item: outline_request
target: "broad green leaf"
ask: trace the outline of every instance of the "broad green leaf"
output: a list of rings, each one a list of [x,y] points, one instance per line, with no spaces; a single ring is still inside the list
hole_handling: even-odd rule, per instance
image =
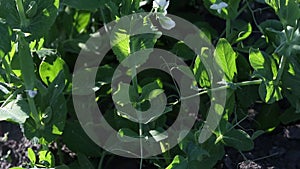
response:
[[[63,165],[57,166],[56,165],[55,169],[69,169],[71,168],[66,165],[64,163]]]
[[[283,97],[281,93],[282,92],[282,88],[280,86],[276,86],[274,85],[274,81],[264,81],[260,84],[259,89],[259,94],[261,99],[265,102],[270,104],[275,102],[281,100]]]
[[[264,134],[266,132],[262,130],[258,130],[256,131],[252,134],[251,139],[254,140],[258,137]]]
[[[131,54],[132,54],[143,49],[149,48],[153,48],[155,43],[157,39],[160,35],[157,31],[152,25],[149,21],[145,21],[144,18],[135,15],[130,17],[129,16],[125,17],[118,21],[116,26],[114,28],[111,35],[111,43],[113,52],[115,53],[119,62],[121,62]],[[149,51],[144,55],[148,55],[151,50],[147,50]]]
[[[266,104],[262,105],[262,107],[255,119],[257,121],[256,125],[258,129],[263,130],[271,131],[272,130],[276,128],[280,123],[279,117],[280,115],[280,108],[277,102],[272,104]]]
[[[121,128],[118,132],[118,136],[117,134],[118,138],[122,141],[120,142],[131,142],[135,140],[133,139],[139,138],[138,132],[137,134],[135,131],[134,131],[128,128]]]
[[[54,156],[51,151],[43,150],[41,151],[39,151],[38,154],[39,159],[39,163],[44,165],[48,167],[54,167],[55,165],[55,161]]]
[[[255,75],[261,78],[271,81],[275,79],[277,75],[277,67],[275,61],[268,55],[264,53],[263,53],[257,49],[252,49],[251,47],[249,58],[251,66],[255,69],[254,74]]]
[[[273,8],[280,19],[281,23],[285,26],[289,25],[291,26],[295,26],[300,17],[300,11],[299,2],[298,2],[295,0],[266,0],[266,3],[272,7]]]
[[[183,157],[179,155],[176,155],[173,160],[171,164],[168,165],[166,169],[188,169],[188,163],[187,159],[186,159]]]
[[[43,36],[47,33],[51,26],[54,22],[56,18],[59,6],[59,0],[42,0],[44,1],[36,0],[26,0],[22,1],[25,12],[31,6],[29,6],[32,1],[36,2],[37,7],[35,15],[34,15],[29,18],[25,18],[29,20],[26,25],[22,25],[20,19],[18,11],[16,7],[16,4],[14,0],[0,0],[0,4],[4,6],[0,7],[3,12],[4,13],[0,13],[1,17],[5,19],[10,27],[13,28],[21,29],[23,32],[30,33],[34,39],[37,39]]]
[[[136,1],[130,0],[121,0],[121,4],[122,4],[120,8],[120,12],[121,16],[125,16],[133,13],[138,11],[139,7],[139,4],[141,0],[134,0]]]
[[[40,108],[39,113],[40,117],[43,117],[42,121],[46,125],[42,128],[36,128],[34,122],[30,119],[24,124],[25,132],[24,130],[25,135],[29,138],[37,137],[44,138],[47,142],[51,142],[56,139],[60,135],[62,135],[64,129],[67,113],[67,107],[65,98],[63,94],[63,91],[65,87],[65,78],[64,73],[62,70],[57,76],[54,81],[50,84],[45,95],[39,96],[40,98],[36,100],[36,105],[39,105]]]
[[[236,148],[237,150],[244,151],[248,151],[254,148],[254,144],[250,137],[247,133],[242,130],[238,129],[233,129],[231,130],[225,134],[224,133],[222,141],[225,145],[230,146]]]
[[[80,166],[80,168],[89,169],[95,169],[93,165],[87,157],[87,156],[81,153],[79,153],[77,154],[78,158],[78,162]]]
[[[179,41],[181,42],[177,42],[173,47],[171,50],[171,52],[175,54],[175,55],[180,57],[184,59],[185,60],[193,60],[195,58],[195,54],[188,46],[183,43],[185,42]]]
[[[162,129],[158,130],[150,130],[149,132],[156,142],[159,142],[168,138],[168,133],[166,132]]]
[[[39,71],[40,76],[43,82],[48,85],[49,83],[53,82],[53,80],[57,77],[58,73],[64,69],[65,63],[63,59],[59,57],[57,57],[56,60],[51,63],[45,60],[40,64]]]
[[[29,50],[29,45],[28,43],[23,36],[19,36],[18,49],[18,56],[20,68],[22,74],[22,78],[24,82],[26,90],[33,90],[35,82],[36,77],[35,74],[34,64],[30,49]]]
[[[27,149],[28,157],[29,159],[32,164],[35,164],[36,162],[36,156],[33,150],[31,149],[33,148],[29,148]]]
[[[72,0],[64,0],[63,3],[67,5],[77,9],[80,10],[85,10],[94,11],[98,8],[99,8],[104,5],[105,0],[74,0],[76,1]]]
[[[11,31],[7,24],[2,22],[0,19],[0,32],[1,36],[0,47],[0,53],[1,51],[5,54],[8,54],[6,53],[10,52],[11,48]]]
[[[280,121],[284,124],[286,125],[290,123],[295,122],[299,120],[300,120],[300,113],[296,113],[296,110],[294,108],[290,108],[286,110],[283,114],[279,116]]]
[[[216,47],[216,49],[214,55],[219,70],[220,68],[223,73],[224,73],[224,77],[222,78],[228,82],[232,82],[234,79],[235,74],[237,73],[236,64],[236,54],[233,50],[231,46],[226,39],[220,39]]]
[[[193,71],[193,72],[195,76],[195,78],[200,85],[201,87],[205,87],[207,88],[211,86],[211,82],[209,81],[211,81],[209,77],[209,75],[203,63],[200,58],[200,56],[197,56],[195,60]]]
[[[79,122],[67,121],[66,124],[63,135],[62,136],[64,143],[66,143],[68,147],[69,148],[74,152],[79,152],[87,155],[90,156],[98,157],[101,156],[101,149],[97,144],[93,142],[80,126]]]
[[[0,121],[7,120],[5,121],[10,121],[22,124],[25,123],[26,119],[29,118],[29,114],[30,112],[29,107],[26,101],[17,99],[10,102],[6,105],[4,107],[0,108]]]
[[[86,28],[90,22],[91,14],[91,13],[84,11],[80,11],[76,13],[74,17],[74,21],[73,25],[74,25],[78,33],[81,33],[85,31],[86,29]]]

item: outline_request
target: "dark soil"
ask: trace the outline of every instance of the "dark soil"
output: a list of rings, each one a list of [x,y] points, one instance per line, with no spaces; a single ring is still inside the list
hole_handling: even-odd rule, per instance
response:
[[[280,126],[270,133],[267,133],[259,137],[255,141],[255,147],[252,151],[240,153],[233,149],[228,148],[226,151],[226,155],[223,160],[224,168],[229,169],[237,169],[235,168],[244,169],[300,169],[300,125],[296,124],[292,126]]]
[[[255,140],[255,148],[249,152],[243,152],[242,154],[234,149],[228,148],[226,150],[226,154],[221,162],[219,163],[217,168],[232,169],[300,169],[300,124],[295,124],[290,126],[279,126],[273,132],[262,135]],[[25,138],[22,133],[19,126],[8,122],[0,122],[0,168],[5,169],[16,166],[28,166],[29,160],[26,155],[26,152],[29,147],[36,151],[41,147],[33,143]],[[55,147],[55,145],[51,145]]]

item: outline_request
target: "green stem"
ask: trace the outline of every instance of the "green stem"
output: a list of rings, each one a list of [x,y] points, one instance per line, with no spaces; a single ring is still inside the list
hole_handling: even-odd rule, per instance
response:
[[[101,154],[101,158],[98,165],[98,169],[102,169],[104,159],[106,155],[106,151],[103,151],[102,156]]]
[[[228,38],[230,34],[231,25],[231,21],[228,17],[226,20],[226,38]]]
[[[16,5],[20,19],[21,23],[21,28],[26,27],[29,25],[29,21],[26,17],[24,9],[22,0],[15,0],[16,4]]]
[[[209,89],[206,90],[193,95],[184,97],[181,97],[181,100],[188,99],[198,96],[209,93],[209,92],[218,91],[219,91],[231,88],[231,86],[230,85],[227,85],[219,87],[215,88]],[[231,83],[235,86],[242,87],[240,86],[256,85],[260,84],[262,81],[260,78],[259,80],[247,81],[235,83]]]
[[[276,87],[279,83],[283,73],[286,62],[286,58],[288,58],[286,56],[282,55],[281,60],[279,65],[279,69],[275,80],[274,84]]]
[[[38,129],[42,126],[41,125],[39,115],[35,105],[34,99],[32,98],[27,94],[28,101],[30,109],[32,113],[32,116],[35,122],[37,130]]]

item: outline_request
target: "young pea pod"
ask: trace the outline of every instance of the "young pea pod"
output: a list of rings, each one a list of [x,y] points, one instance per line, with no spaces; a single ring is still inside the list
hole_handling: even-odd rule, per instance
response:
[[[24,37],[20,32],[18,40],[18,54],[21,71],[22,75],[23,81],[25,85],[26,90],[33,90],[35,82],[34,64],[30,50],[28,42],[27,42]]]
[[[37,5],[36,1],[31,1],[28,6],[28,10],[27,8],[26,13],[27,18],[31,18],[35,16],[37,12]]]

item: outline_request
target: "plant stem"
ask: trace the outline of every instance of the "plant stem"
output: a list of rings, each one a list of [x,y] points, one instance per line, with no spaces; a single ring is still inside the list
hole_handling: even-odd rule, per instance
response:
[[[32,116],[35,122],[37,130],[38,129],[42,126],[41,125],[39,115],[35,105],[34,99],[32,98],[27,94],[28,101],[30,109],[32,113]]]
[[[228,38],[230,34],[231,25],[231,21],[228,17],[226,20],[226,38]]]
[[[16,5],[20,19],[21,23],[21,28],[26,27],[29,25],[29,21],[26,17],[24,9],[22,0],[15,0],[16,4]]]
[[[106,155],[106,151],[103,151],[102,156],[101,154],[101,158],[98,165],[98,169],[102,169],[104,159]]]
[[[282,55],[281,60],[279,65],[279,69],[275,80],[274,84],[276,87],[279,83],[283,73],[286,62],[286,58],[288,58],[286,56]]]
[[[215,91],[219,91],[223,90],[228,89],[232,86],[228,85],[225,85],[225,86],[218,87],[216,88],[208,89],[206,90],[193,95],[185,97],[181,97],[181,100],[192,98],[198,96],[209,93],[210,92]],[[247,81],[235,83],[232,83],[232,85],[240,87],[243,86],[253,85],[257,85],[261,83],[262,81],[260,78],[259,80]]]

